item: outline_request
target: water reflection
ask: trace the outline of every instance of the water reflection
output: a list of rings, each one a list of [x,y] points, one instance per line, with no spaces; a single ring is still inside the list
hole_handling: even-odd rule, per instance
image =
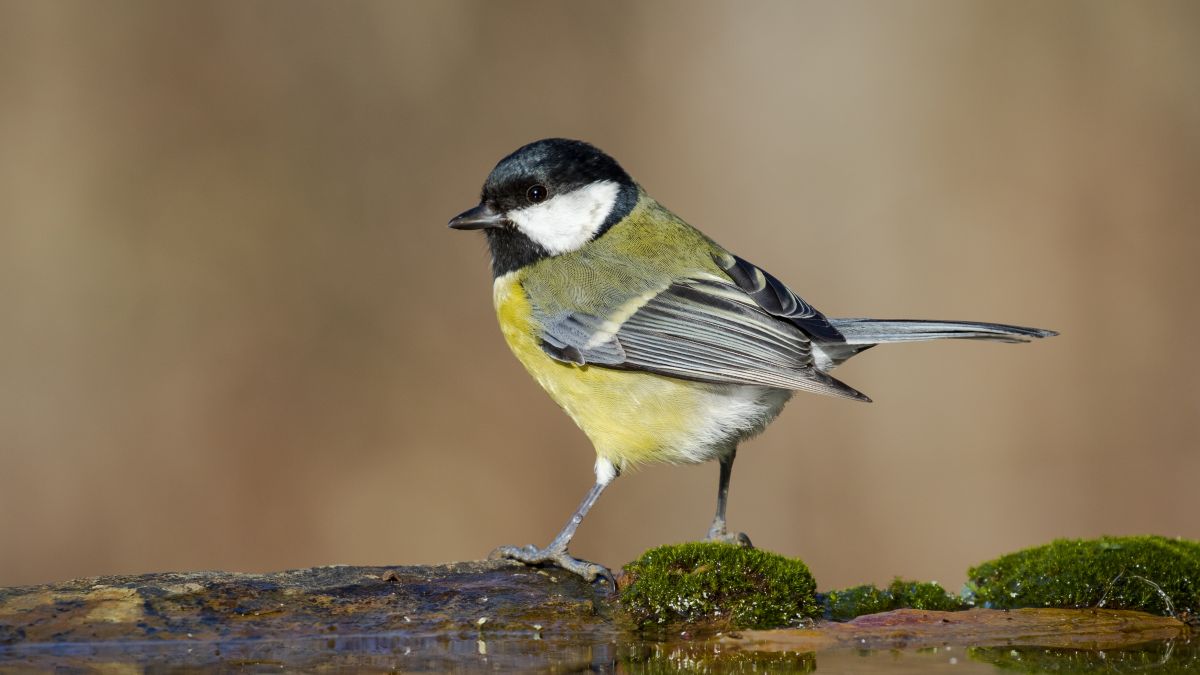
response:
[[[1188,640],[1157,642],[1124,649],[1090,650],[1056,649],[1030,647],[1012,648],[973,648],[969,651],[971,658],[994,665],[1005,670],[1033,673],[1091,673],[1101,671],[1116,673],[1200,673],[1200,640]]]
[[[535,670],[647,673],[815,672],[819,664],[822,673],[995,673],[1004,671],[1069,673],[1103,671],[1122,673],[1176,673],[1200,671],[1200,641],[1178,641],[1147,644],[1131,649],[1093,650],[993,647],[964,648],[949,646],[918,650],[836,650],[818,653],[762,652],[734,649],[709,641],[647,642],[617,642],[615,638],[541,632],[464,632],[449,634],[396,634],[349,636],[281,641],[263,640],[203,643],[177,641],[130,644],[67,644],[0,647],[0,673],[33,669],[154,671],[198,668],[236,668],[252,672],[261,670],[388,671]]]
[[[812,653],[784,652],[759,652],[723,649],[716,645],[705,643],[643,643],[623,646],[618,653],[618,660],[611,665],[616,672],[643,673],[648,675],[707,672],[736,673],[769,672],[813,672],[817,666],[817,656]]]

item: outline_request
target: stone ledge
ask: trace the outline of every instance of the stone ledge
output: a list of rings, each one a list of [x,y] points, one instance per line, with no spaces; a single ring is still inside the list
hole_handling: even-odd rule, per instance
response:
[[[613,631],[609,622],[599,619],[605,606],[602,593],[572,575],[558,570],[536,570],[511,561],[481,561],[429,566],[383,567],[332,566],[264,574],[214,572],[170,573],[90,578],[39,586],[0,588],[0,645],[184,640],[281,639],[337,634],[374,634],[401,631],[412,633],[457,630],[533,630],[533,626],[591,631]]]
[[[482,561],[429,566],[383,567],[333,566],[265,574],[205,572],[103,577],[28,587],[0,588],[0,670],[116,667],[239,667],[257,665],[298,669],[343,668],[358,670],[453,670],[469,667],[512,669],[610,669],[623,663],[632,668],[677,666],[681,660],[719,666],[808,669],[815,661],[861,651],[946,647],[1000,647],[1008,659],[1008,648],[1032,647],[1073,651],[1062,658],[1078,660],[1083,653],[1167,645],[1164,658],[1200,663],[1188,626],[1175,619],[1136,612],[1095,609],[972,610],[960,612],[900,610],[865,616],[846,623],[820,622],[803,629],[734,632],[716,636],[671,634],[664,644],[627,630],[612,595],[560,570],[531,568],[509,561]]]

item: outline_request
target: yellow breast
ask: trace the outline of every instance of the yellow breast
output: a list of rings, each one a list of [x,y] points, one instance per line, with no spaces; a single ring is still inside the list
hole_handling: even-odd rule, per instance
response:
[[[497,278],[494,287],[494,301],[501,330],[511,350],[528,371],[588,436],[599,455],[621,467],[644,462],[663,461],[667,462],[700,461],[709,457],[692,456],[703,449],[696,447],[696,431],[704,426],[704,415],[711,402],[712,386],[645,373],[562,363],[551,358],[542,350],[531,315],[531,306],[519,279],[519,272]]]

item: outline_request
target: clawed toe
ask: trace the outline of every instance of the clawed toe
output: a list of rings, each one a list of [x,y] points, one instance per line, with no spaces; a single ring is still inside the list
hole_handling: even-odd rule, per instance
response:
[[[585,563],[586,567],[583,573],[578,572],[584,579],[590,582],[594,581],[598,577],[604,579],[609,585],[610,589],[617,589],[616,581],[611,571],[605,567],[594,563]]]
[[[723,532],[710,532],[704,540],[708,542],[723,543],[735,545],[747,548],[754,548],[750,539],[745,533],[739,532],[731,533]]]
[[[616,588],[615,580],[611,572],[606,568],[598,564],[577,559],[570,556],[565,549],[539,549],[531,545],[523,547],[509,546],[501,546],[491,552],[488,559],[511,559],[530,565],[552,564],[581,577],[588,582],[592,582],[598,578],[602,578],[608,582],[612,589]]]

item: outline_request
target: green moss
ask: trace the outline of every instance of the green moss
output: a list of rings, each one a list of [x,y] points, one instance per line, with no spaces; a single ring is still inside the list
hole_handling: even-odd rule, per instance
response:
[[[1046,545],[1009,554],[970,569],[967,587],[977,605],[996,608],[1041,607],[1104,607],[1114,609],[1131,609],[1166,615],[1195,615],[1200,607],[1200,542],[1154,536],[1106,537],[1090,540],[1058,540]]]
[[[815,581],[803,561],[756,549],[713,543],[689,543],[652,549],[624,568],[630,581],[621,592],[620,602],[638,628],[675,627],[683,624],[716,629],[739,628],[769,628],[795,625],[821,613],[815,598]]]
[[[846,621],[861,615],[873,614],[890,610],[892,599],[885,591],[873,585],[861,585],[854,587],[832,591],[823,596],[823,602],[825,609],[825,617],[837,621]]]
[[[957,611],[967,609],[966,603],[960,598],[947,593],[937,582],[927,582],[905,581],[896,578],[888,589],[903,607],[925,610],[938,611]]]
[[[966,607],[962,600],[948,594],[938,583],[904,580],[897,578],[885,590],[872,585],[864,585],[830,592],[824,595],[825,617],[837,621],[846,621],[859,616],[905,608],[944,611],[958,611]]]

